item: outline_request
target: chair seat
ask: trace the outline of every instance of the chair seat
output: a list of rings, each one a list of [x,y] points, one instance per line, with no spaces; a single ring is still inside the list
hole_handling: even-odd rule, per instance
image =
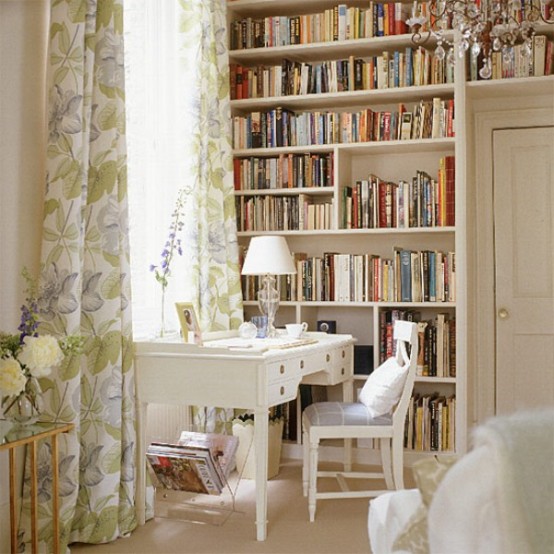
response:
[[[353,425],[366,426],[370,425],[377,426],[390,426],[392,423],[392,415],[388,415],[376,417],[372,417],[369,411],[365,405],[361,403],[333,402],[324,402],[314,403],[308,406],[304,412],[304,417],[309,421],[310,425],[319,426]]]

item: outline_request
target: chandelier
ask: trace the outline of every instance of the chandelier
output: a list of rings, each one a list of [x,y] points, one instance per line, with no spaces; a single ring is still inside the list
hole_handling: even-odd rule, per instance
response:
[[[554,15],[554,0],[433,0],[419,4],[416,0],[413,5],[411,17],[406,21],[412,32],[412,41],[417,45],[423,45],[433,37],[436,41],[435,55],[441,60],[447,55],[449,63],[454,63],[454,41],[446,37],[444,32],[449,28],[460,32],[460,39],[456,48],[459,57],[463,57],[468,50],[473,60],[477,60],[478,56],[482,55],[482,64],[478,75],[483,79],[489,79],[492,74],[492,66],[491,57],[493,52],[502,52],[503,59],[509,60],[512,48],[518,44],[522,44],[523,55],[532,57],[533,39],[537,26],[541,21],[545,23],[554,23],[554,19],[549,18]]]

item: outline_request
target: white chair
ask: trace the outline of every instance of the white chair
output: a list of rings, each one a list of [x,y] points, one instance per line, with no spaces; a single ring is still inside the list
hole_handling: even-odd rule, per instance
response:
[[[303,438],[303,495],[308,497],[309,516],[312,523],[315,519],[316,499],[373,497],[390,490],[404,488],[403,477],[403,444],[405,420],[414,382],[418,348],[417,327],[415,323],[398,320],[394,326],[394,338],[397,342],[396,355],[383,363],[370,375],[360,394],[360,401],[355,403],[337,402],[327,402],[315,403],[307,407],[302,416]],[[352,472],[351,442],[354,438],[378,439],[381,453],[382,472]],[[318,471],[318,448],[321,439],[338,439],[344,439],[344,471]],[[385,479],[387,490],[349,490],[346,478]],[[336,477],[342,490],[335,492],[317,492],[317,477]]]

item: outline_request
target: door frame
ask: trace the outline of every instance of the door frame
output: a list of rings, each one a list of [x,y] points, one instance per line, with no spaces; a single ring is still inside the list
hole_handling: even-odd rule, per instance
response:
[[[493,177],[493,134],[494,130],[543,127],[554,125],[554,115],[552,99],[548,99],[540,106],[539,98],[531,96],[524,98],[513,98],[513,108],[507,107],[504,101],[502,108],[497,110],[489,103],[483,103],[483,110],[479,111],[479,105],[475,106],[473,118],[474,132],[473,150],[474,168],[473,177],[470,181],[473,194],[469,193],[468,198],[473,198],[474,203],[469,210],[475,220],[473,226],[468,222],[468,228],[473,227],[473,234],[469,233],[469,239],[476,247],[467,249],[472,259],[469,263],[470,287],[474,292],[468,296],[474,300],[470,304],[468,319],[469,344],[468,367],[470,378],[468,386],[472,400],[468,407],[469,423],[474,426],[495,415],[495,368],[496,364],[495,341],[496,314],[495,297]]]

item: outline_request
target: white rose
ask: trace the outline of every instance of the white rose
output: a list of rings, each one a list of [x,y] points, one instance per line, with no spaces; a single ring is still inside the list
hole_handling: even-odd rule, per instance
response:
[[[18,361],[12,358],[8,358],[4,359],[0,359],[0,392],[7,396],[17,395],[25,389],[26,382],[26,378]]]
[[[21,364],[25,365],[33,376],[38,378],[43,377],[49,374],[52,366],[54,366],[61,362],[63,358],[63,353],[56,339],[50,335],[45,335],[36,337],[30,336],[26,336],[24,340],[24,344],[18,358]]]

